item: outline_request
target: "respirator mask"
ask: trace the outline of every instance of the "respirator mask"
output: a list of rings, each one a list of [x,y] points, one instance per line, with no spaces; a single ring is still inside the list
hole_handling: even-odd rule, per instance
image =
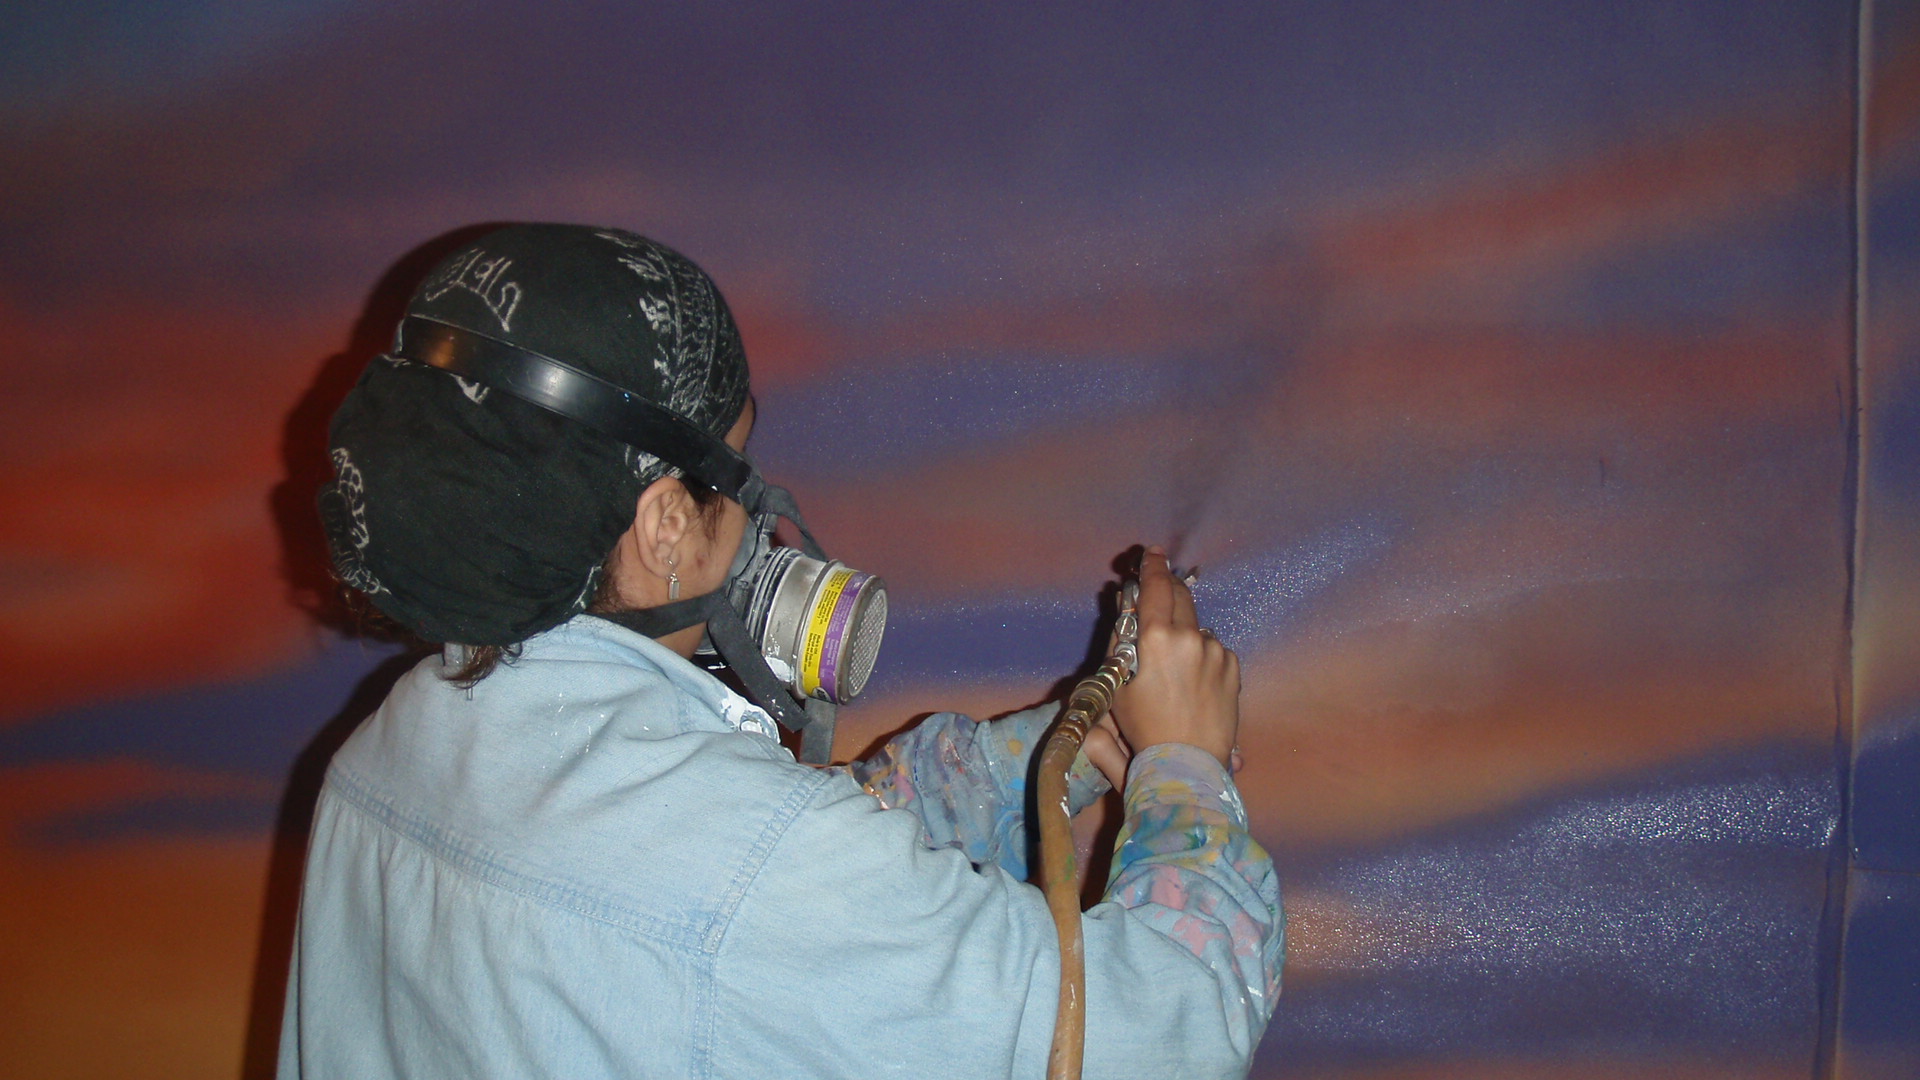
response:
[[[873,669],[886,621],[888,605],[885,583],[876,576],[854,570],[819,553],[778,545],[774,531],[781,513],[765,510],[754,516],[737,552],[724,589],[731,609],[740,616],[766,667],[796,700],[844,704],[861,693]],[[792,497],[782,489],[769,487],[769,496],[792,507]],[[709,656],[718,653],[710,634],[699,651]]]
[[[745,508],[750,522],[724,584],[713,592],[642,610],[600,616],[653,638],[704,622],[708,630],[696,657],[725,663],[751,698],[787,729],[801,734],[800,760],[823,765],[830,757],[835,707],[857,697],[871,675],[885,627],[888,604],[884,582],[827,557],[807,528],[789,491],[766,483],[747,457],[677,413],[559,360],[426,317],[403,318],[392,355],[397,359],[422,363],[483,384],[582,423],[657,457]],[[793,523],[802,540],[799,548],[779,545],[775,533],[782,517]]]
[[[800,760],[821,765],[830,757],[835,708],[859,695],[872,672],[885,627],[888,604],[884,581],[827,557],[806,526],[789,491],[762,481],[756,471],[738,499],[749,513],[749,523],[724,584],[712,594],[640,611],[604,616],[653,637],[704,620],[708,631],[694,659],[711,670],[724,664],[751,698],[784,726],[802,735]],[[800,548],[779,545],[775,533],[780,518],[788,519],[800,533]]]

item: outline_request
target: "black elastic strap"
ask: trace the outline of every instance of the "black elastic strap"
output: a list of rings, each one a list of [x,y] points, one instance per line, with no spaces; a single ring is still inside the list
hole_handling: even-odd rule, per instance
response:
[[[823,765],[830,764],[836,720],[836,706],[829,702],[809,697],[805,704],[805,711],[808,718],[807,726],[801,733],[801,748],[797,759],[805,764]]]
[[[808,528],[791,493],[782,487],[764,484],[757,497],[760,504],[749,511],[757,516],[775,515],[785,518],[793,524],[801,535],[803,552],[810,557],[827,562],[827,556]]]
[[[723,591],[717,591],[649,608],[604,613],[591,612],[598,617],[625,627],[649,638],[658,638],[704,621],[709,621],[721,609],[727,607]]]
[[[671,410],[563,362],[484,335],[419,316],[402,319],[392,357],[425,364],[480,383],[582,423],[616,439],[657,456],[751,510],[756,510],[765,487],[749,461],[727,444]]]
[[[829,763],[836,714],[831,703],[809,700],[803,704],[773,675],[759,649],[734,609],[725,602],[723,590],[647,609],[593,614],[653,639],[706,620],[708,639],[739,680],[749,696],[787,730],[802,734],[800,760],[811,765]]]
[[[707,635],[714,648],[739,679],[748,696],[768,711],[784,727],[791,731],[803,733],[809,722],[801,702],[771,672],[758,646],[731,605],[723,605],[707,622]]]

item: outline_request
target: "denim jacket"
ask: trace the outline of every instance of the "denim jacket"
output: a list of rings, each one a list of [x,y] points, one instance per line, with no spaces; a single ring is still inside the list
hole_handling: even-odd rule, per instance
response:
[[[764,713],[655,641],[586,615],[527,642],[521,655],[467,692],[444,681],[439,657],[417,666],[335,756],[315,815],[284,1020],[279,1067],[282,1078],[664,1077],[1042,1076],[1058,995],[1058,942],[1040,891],[1022,881],[1026,840],[1020,812],[1029,756],[1053,709],[981,724],[947,713],[930,719],[853,768],[805,768],[780,746]],[[1166,744],[1137,755],[1129,775],[1123,831],[1105,901],[1086,912],[1087,1078],[1242,1076],[1274,1006],[1283,935],[1273,865],[1251,839],[1233,782],[1207,753]],[[1075,802],[1095,794],[1082,768]]]

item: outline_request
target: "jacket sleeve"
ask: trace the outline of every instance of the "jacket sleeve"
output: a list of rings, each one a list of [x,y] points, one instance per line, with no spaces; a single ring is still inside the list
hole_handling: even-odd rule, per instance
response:
[[[910,810],[921,819],[926,846],[959,848],[974,864],[996,864],[1018,880],[1027,878],[1027,789],[1037,750],[1061,707],[1056,701],[983,723],[958,713],[937,713],[889,741],[874,756],[847,766],[855,781],[889,808]],[[1082,753],[1076,759],[1069,785],[1070,804],[1076,814],[1110,790],[1107,781]]]
[[[915,815],[882,809],[843,774],[829,778],[790,823],[742,896],[714,961],[715,1013],[736,1019],[714,1037],[715,1075],[1039,1077],[1044,1071],[1058,996],[1059,948],[1041,892],[991,865],[975,867],[960,850],[927,848]],[[1086,1080],[1119,1077],[1243,1077],[1272,1012],[1284,930],[1272,863],[1246,832],[1246,817],[1230,778],[1203,750],[1163,745],[1137,756],[1128,782],[1124,849],[1105,900],[1083,915],[1087,977]]]
[[[1148,747],[1131,763],[1126,794],[1126,815],[1116,847],[1105,898],[1179,943],[1221,978],[1223,990],[1236,987],[1247,996],[1244,1003],[1263,1029],[1279,995],[1284,925],[1276,876],[1270,857],[1251,835],[1244,805],[1230,776],[1209,753],[1180,743]]]

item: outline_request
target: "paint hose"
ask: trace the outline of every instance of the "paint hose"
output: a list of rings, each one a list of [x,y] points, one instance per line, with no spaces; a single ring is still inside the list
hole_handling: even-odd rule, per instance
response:
[[[1085,1031],[1085,972],[1080,900],[1068,789],[1070,773],[1090,728],[1108,711],[1119,688],[1131,678],[1137,663],[1137,582],[1123,585],[1114,651],[1093,674],[1076,685],[1044,745],[1038,767],[1036,808],[1040,839],[1041,885],[1058,933],[1061,971],[1058,1008],[1048,1063],[1048,1080],[1080,1080],[1084,1053]]]

